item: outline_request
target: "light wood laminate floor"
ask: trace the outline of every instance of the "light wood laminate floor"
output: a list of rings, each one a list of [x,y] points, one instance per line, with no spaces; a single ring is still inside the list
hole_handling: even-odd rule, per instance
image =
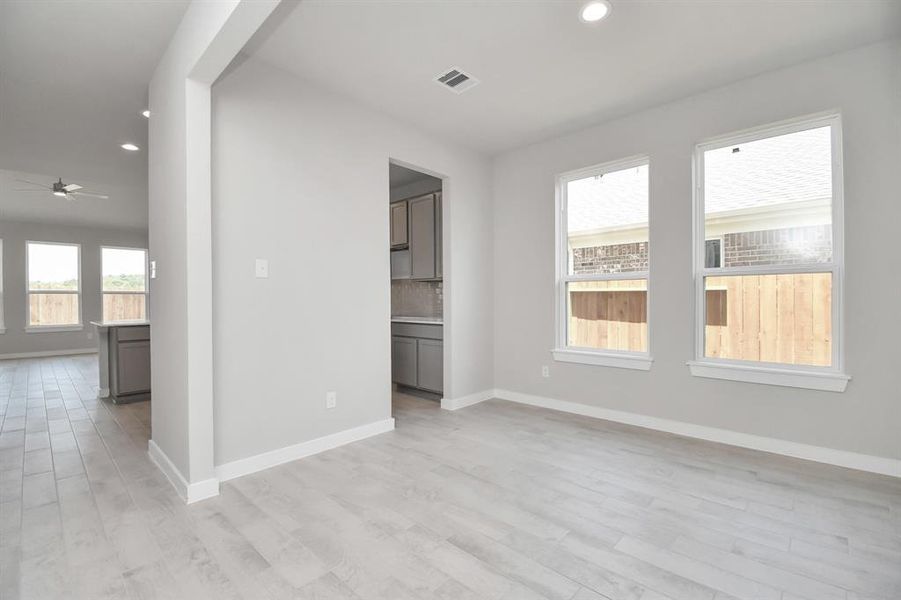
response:
[[[255,599],[305,598],[376,599],[724,600],[734,598],[788,600],[896,600],[901,598],[901,481],[493,400],[453,413],[440,411],[436,403],[401,395],[395,398],[396,431],[224,484],[219,497],[186,507],[148,459],[149,404],[113,406],[96,400],[96,357],[0,361],[0,595],[4,599],[82,598]]]

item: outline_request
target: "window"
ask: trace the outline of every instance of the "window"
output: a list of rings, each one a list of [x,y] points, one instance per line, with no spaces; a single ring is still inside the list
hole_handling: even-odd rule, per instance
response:
[[[44,330],[81,329],[80,286],[80,245],[44,242],[27,242],[28,302],[28,315],[27,330]]]
[[[696,375],[819,389],[843,390],[849,378],[841,374],[842,197],[840,120],[836,115],[780,125],[699,145],[696,151],[696,222],[697,350],[691,371]]]
[[[147,251],[143,249],[105,247],[101,249],[102,263],[102,277],[103,321],[142,321],[147,319]]]
[[[648,350],[648,297],[649,239],[648,217],[649,163],[647,157],[639,157],[565,174],[559,178],[558,195],[560,220],[558,231],[558,338],[554,356],[556,360],[648,370],[651,362]]]

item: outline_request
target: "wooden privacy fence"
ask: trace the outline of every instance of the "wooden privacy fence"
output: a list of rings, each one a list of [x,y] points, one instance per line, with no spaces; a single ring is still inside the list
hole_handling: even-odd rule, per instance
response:
[[[705,355],[709,357],[795,364],[826,366],[831,365],[832,343],[832,307],[831,272],[798,274],[707,277],[707,320],[705,340]]]
[[[78,294],[47,294],[33,293],[29,295],[30,314],[30,326],[47,325],[79,324]],[[145,305],[145,296],[141,294],[117,294],[105,293],[103,297],[103,320],[112,321],[136,320],[146,318]]]
[[[79,323],[79,307],[78,302],[79,298],[77,294],[50,294],[30,293],[29,298],[30,320],[29,325],[35,326],[48,325],[75,324]]]
[[[103,293],[103,319],[106,321],[117,321],[142,320],[146,318],[145,305],[145,294],[125,294]]]
[[[646,352],[647,344],[647,282],[643,280],[627,280],[621,281],[581,282],[570,284],[570,311],[569,346]]]
[[[705,356],[718,358],[824,366],[831,365],[832,335],[831,273],[826,273],[709,277],[706,282],[706,299]],[[570,285],[569,327],[568,342],[571,346],[643,352],[647,350],[647,300],[646,281],[582,282]]]

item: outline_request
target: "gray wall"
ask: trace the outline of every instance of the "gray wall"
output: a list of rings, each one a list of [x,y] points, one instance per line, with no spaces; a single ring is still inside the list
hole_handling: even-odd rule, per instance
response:
[[[218,465],[391,417],[390,390],[389,158],[446,176],[444,190],[444,290],[448,397],[462,396],[493,387],[492,319],[491,162],[477,154],[437,142],[395,121],[251,58],[221,79],[213,88],[213,201],[215,428],[215,458]],[[270,259],[270,278],[254,279],[254,258]],[[326,391],[337,390],[337,408],[325,409]]]
[[[497,158],[495,174],[495,381],[498,388],[752,434],[885,457],[901,459],[901,375],[897,342],[901,337],[901,257],[895,243],[901,208],[901,46],[896,42],[866,48],[760,76],[569,135],[513,151]],[[694,144],[709,137],[831,109],[840,109],[843,115],[846,234],[845,322],[847,371],[853,378],[844,394],[691,377],[685,361],[693,359],[692,200],[691,158]],[[650,154],[651,295],[650,302],[652,371],[646,372],[554,362],[549,352],[554,345],[554,244],[555,176],[561,172],[638,154]],[[551,378],[541,378],[541,365],[550,365]]]
[[[87,349],[96,347],[95,329],[88,323],[101,319],[102,314],[101,277],[101,247],[105,245],[147,248],[147,232],[143,230],[120,230],[51,224],[14,222],[5,220],[0,222],[0,237],[3,241],[3,277],[5,334],[0,334],[0,355],[24,353]],[[81,294],[83,330],[52,333],[48,332],[25,332],[27,318],[26,301],[26,241],[40,241],[74,243],[81,245]]]

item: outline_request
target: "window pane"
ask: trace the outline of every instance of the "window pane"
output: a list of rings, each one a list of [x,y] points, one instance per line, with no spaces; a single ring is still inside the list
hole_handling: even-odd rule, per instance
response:
[[[633,280],[586,282],[575,282],[567,284],[568,314],[567,346],[575,347],[642,352],[647,351],[647,280]]]
[[[758,275],[707,277],[705,281],[706,301],[705,356],[719,358],[801,365],[832,366],[832,273],[807,273],[800,274]]]
[[[567,206],[567,232],[569,251],[569,274],[591,274],[642,271],[648,270],[648,178],[649,168],[647,164],[567,182],[566,190]]]
[[[109,248],[102,248],[102,279],[103,291],[145,291],[146,285],[146,254],[144,250],[140,250]]]
[[[121,321],[146,320],[146,296],[143,294],[125,294],[103,293],[103,321]]]
[[[827,263],[832,261],[832,164],[831,127],[828,126],[707,151],[704,155],[704,191],[706,238],[723,238],[723,267]]]
[[[78,247],[74,245],[28,243],[28,273],[30,290],[68,290],[77,291],[79,283]]]
[[[43,326],[78,325],[79,321],[78,294],[72,293],[61,293],[49,294],[31,293],[29,297],[29,326]]]

